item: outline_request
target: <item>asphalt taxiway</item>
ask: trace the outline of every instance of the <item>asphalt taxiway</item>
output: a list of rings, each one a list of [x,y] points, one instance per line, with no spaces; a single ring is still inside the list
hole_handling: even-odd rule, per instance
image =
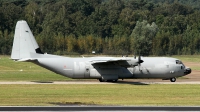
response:
[[[90,81],[52,81],[54,82],[48,81],[4,81],[0,82],[1,85],[6,84],[136,84],[134,85],[141,84],[149,84],[147,85],[152,84],[200,84],[200,81],[191,81],[177,82],[172,82],[158,81],[150,82],[152,81],[137,82],[127,81],[111,82],[106,82]]]
[[[8,106],[6,107],[0,107],[0,111],[93,111],[97,112],[102,111],[146,111],[144,112],[151,111],[180,111],[184,112],[189,111],[200,111],[200,107],[152,107],[147,107],[143,106],[137,107],[131,106],[133,107],[115,106],[57,106],[53,107],[45,106],[41,106],[37,107],[33,106],[28,107],[24,106],[18,106],[14,107]]]

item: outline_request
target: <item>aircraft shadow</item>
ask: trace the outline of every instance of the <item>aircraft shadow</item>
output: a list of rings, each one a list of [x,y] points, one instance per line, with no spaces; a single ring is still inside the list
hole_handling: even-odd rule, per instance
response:
[[[119,81],[115,82],[107,82],[110,83],[115,83],[120,84],[124,84],[137,85],[149,85],[149,84],[141,82],[136,82],[124,81]]]
[[[53,83],[53,81],[32,81],[30,82],[39,83],[45,83],[43,84],[48,83]]]
[[[120,84],[124,84],[137,85],[151,85],[146,83],[141,82],[137,82],[127,81],[118,81],[116,82],[105,82],[107,83],[111,83]],[[31,81],[31,82],[45,84],[51,84],[55,82],[51,81]],[[79,82],[79,81],[78,80],[78,82]]]

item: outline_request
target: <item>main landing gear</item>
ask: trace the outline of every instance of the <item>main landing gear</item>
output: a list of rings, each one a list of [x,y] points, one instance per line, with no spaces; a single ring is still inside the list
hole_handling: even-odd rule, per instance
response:
[[[105,80],[101,78],[100,77],[99,82],[105,82],[107,80]]]
[[[175,82],[176,80],[176,78],[174,77],[172,78],[170,78],[171,83],[172,82]]]
[[[107,80],[100,78],[99,81],[102,82],[117,82],[119,80],[117,79],[111,80]]]

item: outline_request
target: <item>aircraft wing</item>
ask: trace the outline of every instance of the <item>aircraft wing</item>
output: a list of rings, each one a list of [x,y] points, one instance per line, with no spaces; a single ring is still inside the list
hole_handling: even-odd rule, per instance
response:
[[[91,60],[90,62],[93,64],[101,63],[114,62],[120,62],[127,61],[131,61],[131,59],[105,59],[101,60]]]
[[[114,63],[116,65],[125,66],[123,67],[128,67],[131,65],[126,61],[131,61],[131,59],[123,58],[113,58],[109,59],[105,59],[91,60],[89,61],[93,64],[103,64]]]

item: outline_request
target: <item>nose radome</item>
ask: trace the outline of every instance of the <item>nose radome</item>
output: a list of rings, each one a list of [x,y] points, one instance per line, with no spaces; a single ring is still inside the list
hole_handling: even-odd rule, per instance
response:
[[[191,73],[192,69],[191,71],[191,68],[187,68],[189,67],[185,68],[185,72],[184,72],[186,75]]]

